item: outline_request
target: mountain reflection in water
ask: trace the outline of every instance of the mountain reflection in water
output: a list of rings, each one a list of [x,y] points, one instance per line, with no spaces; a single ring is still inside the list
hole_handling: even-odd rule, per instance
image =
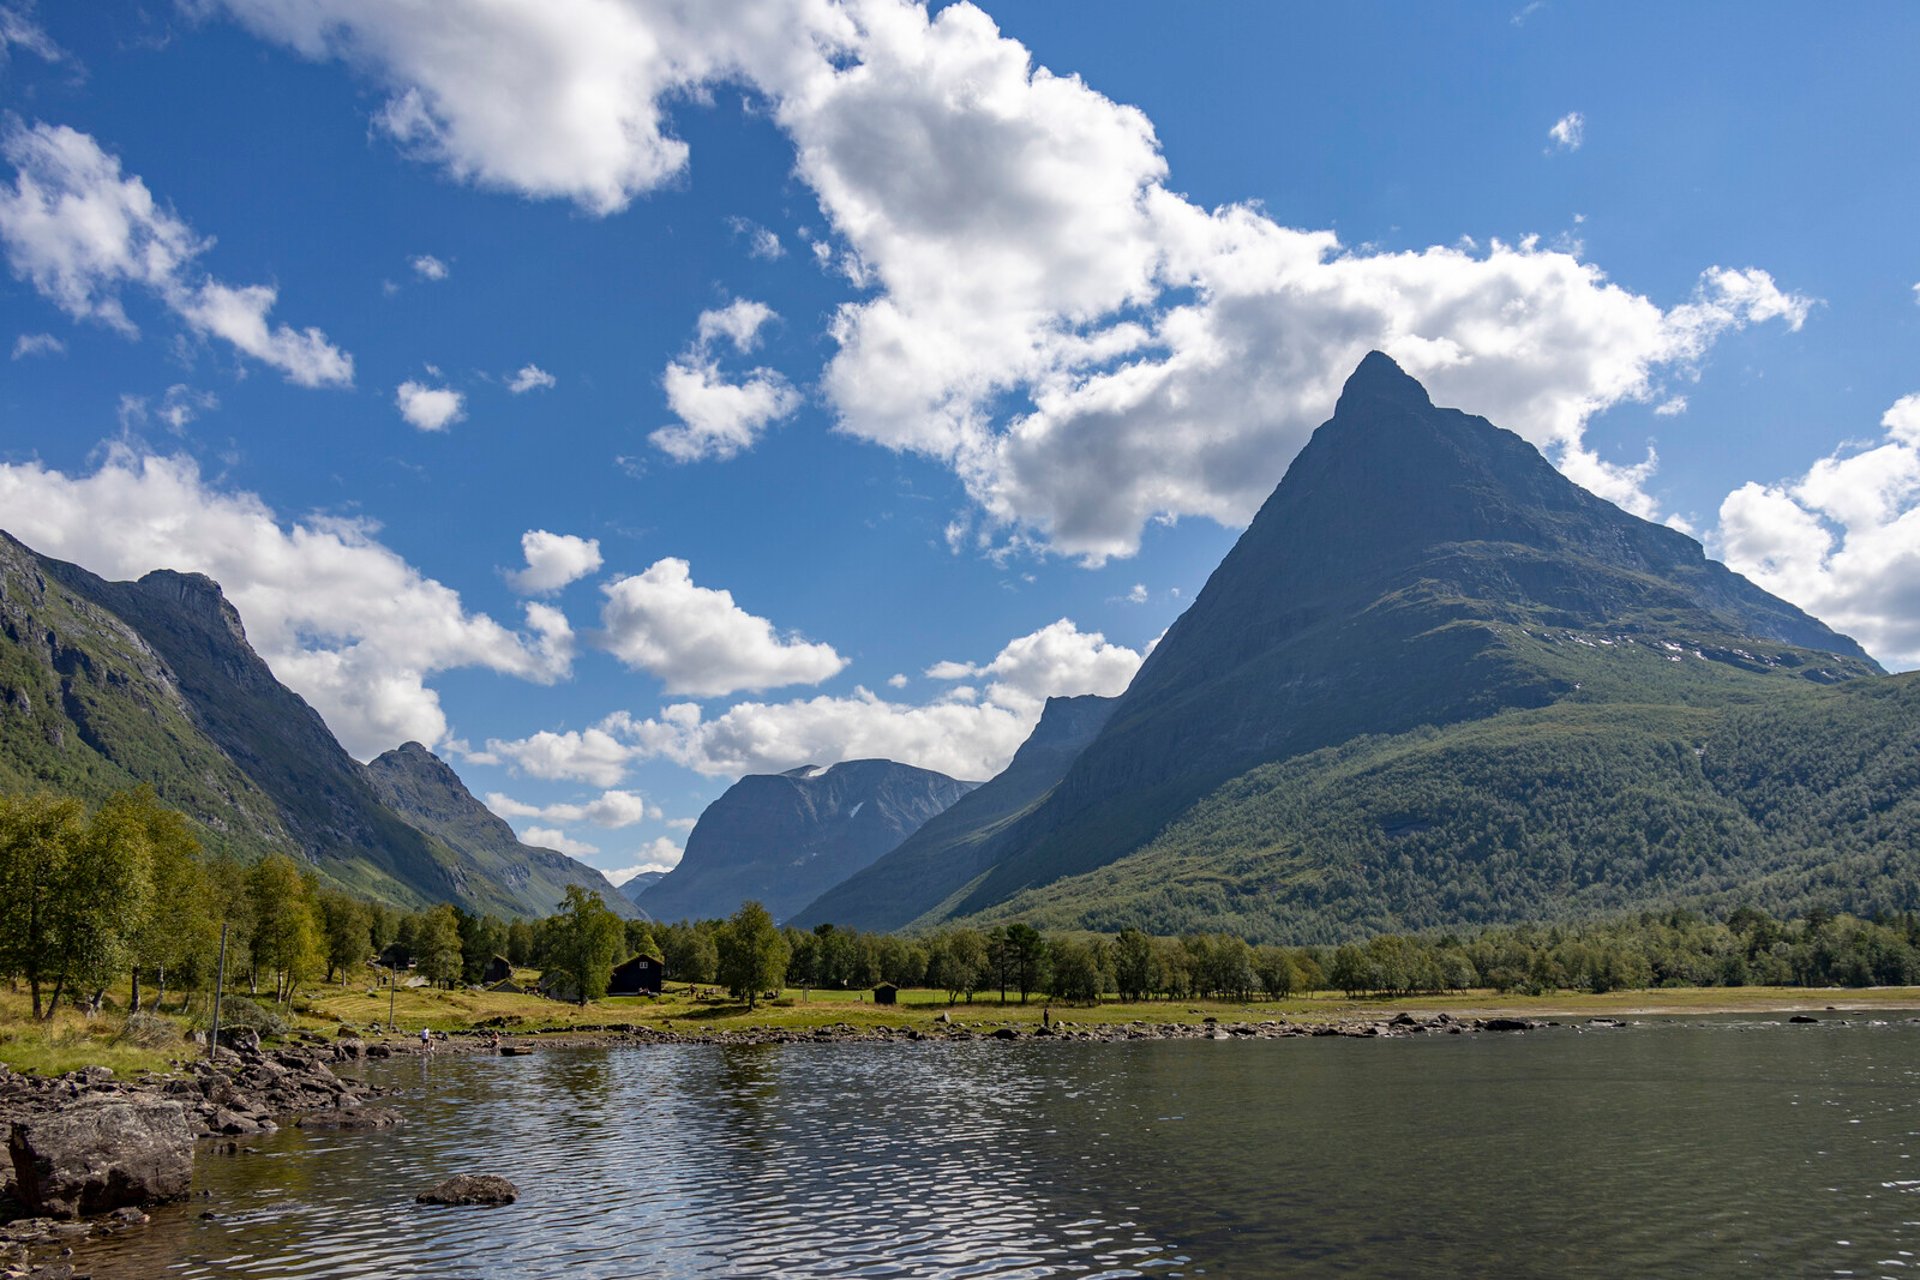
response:
[[[348,1134],[280,1133],[238,1156],[201,1155],[196,1186],[211,1194],[74,1259],[100,1280],[194,1277],[1146,1276],[1905,1274],[1920,1243],[1920,1024],[1855,1016],[1850,1026],[1716,1020],[1427,1040],[1189,1041],[1128,1044],[686,1046],[368,1064],[410,1120],[401,1130]],[[521,1201],[497,1210],[416,1208],[412,1194],[452,1172],[500,1172],[519,1184]]]

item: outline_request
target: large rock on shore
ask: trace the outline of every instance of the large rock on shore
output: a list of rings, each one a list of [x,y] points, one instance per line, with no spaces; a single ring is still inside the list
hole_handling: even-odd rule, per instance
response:
[[[64,1218],[186,1198],[190,1190],[196,1126],[180,1102],[142,1097],[80,1098],[57,1111],[16,1120],[10,1128],[9,1149],[21,1202],[35,1214]]]

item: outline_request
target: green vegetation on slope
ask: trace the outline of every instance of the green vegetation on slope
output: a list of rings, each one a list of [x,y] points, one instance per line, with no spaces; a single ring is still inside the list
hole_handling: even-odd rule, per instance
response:
[[[1392,931],[1579,918],[1690,901],[1722,907],[1748,902],[1775,910],[1909,911],[1920,905],[1920,675],[1823,686],[1772,681],[1765,695],[1714,706],[1570,703],[1347,744],[1255,769],[1220,787],[1143,848],[1103,868],[1023,893],[975,917],[1108,932],[1134,925],[1158,934],[1222,928],[1258,941],[1326,942]]]
[[[247,858],[294,847],[271,802],[198,728],[167,664],[122,620],[51,582],[28,550],[0,532],[0,790],[47,789],[95,803],[142,783],[150,785],[161,803],[185,813],[207,847]]]

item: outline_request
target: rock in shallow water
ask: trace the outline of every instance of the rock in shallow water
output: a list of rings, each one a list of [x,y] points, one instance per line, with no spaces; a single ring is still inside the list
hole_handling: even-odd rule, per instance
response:
[[[8,1143],[21,1201],[34,1213],[63,1218],[185,1198],[190,1189],[195,1128],[181,1103],[154,1099],[105,1097],[69,1103],[57,1112],[14,1121]]]
[[[444,1205],[502,1205],[512,1203],[517,1199],[517,1189],[508,1179],[494,1175],[456,1175],[417,1195],[416,1203]]]
[[[378,1107],[350,1107],[327,1111],[319,1111],[304,1115],[296,1121],[296,1126],[305,1130],[326,1130],[357,1131],[389,1128],[403,1123],[403,1117],[393,1109]]]

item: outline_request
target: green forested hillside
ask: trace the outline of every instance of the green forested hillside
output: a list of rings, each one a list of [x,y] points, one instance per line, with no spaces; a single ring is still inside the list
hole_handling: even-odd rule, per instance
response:
[[[1365,738],[1248,772],[1219,788],[1143,848],[1106,867],[1016,896],[974,920],[1021,918],[1047,927],[1110,930],[1136,924],[1158,934],[1221,928],[1267,942],[1326,942],[1383,932],[1585,917],[1688,901],[1723,908],[1748,902],[1781,913],[1820,907],[1866,913],[1920,908],[1920,675],[1861,680],[1832,688],[1769,681],[1760,695],[1709,705],[1575,702],[1393,736]]]
[[[1249,771],[1372,735],[1396,735],[1565,703],[1724,705],[1769,687],[1783,691],[1880,674],[1858,644],[1705,557],[1699,542],[1629,514],[1572,483],[1522,438],[1462,411],[1435,406],[1415,380],[1375,352],[1348,379],[1333,417],[1320,427],[1193,603],[1153,649],[1101,731],[1037,808],[995,838],[990,867],[951,908],[955,915],[986,913],[1136,852],[1217,789]]]
[[[208,847],[251,859],[271,849],[290,851],[295,847],[270,799],[198,730],[172,670],[125,621],[50,581],[32,552],[0,533],[0,792],[52,791],[94,803],[146,782],[162,803],[187,815]]]
[[[161,804],[187,815],[202,845],[250,861],[270,851],[288,853],[337,886],[410,908],[447,900],[477,911],[536,916],[551,912],[569,883],[618,898],[601,873],[553,851],[525,847],[466,792],[456,776],[422,748],[404,756],[419,769],[385,768],[377,778],[339,746],[317,711],[276,679],[247,641],[240,617],[210,578],[158,570],[134,582],[108,582],[75,565],[43,557],[0,532],[0,794],[45,791],[95,804],[141,784],[150,785]]]

